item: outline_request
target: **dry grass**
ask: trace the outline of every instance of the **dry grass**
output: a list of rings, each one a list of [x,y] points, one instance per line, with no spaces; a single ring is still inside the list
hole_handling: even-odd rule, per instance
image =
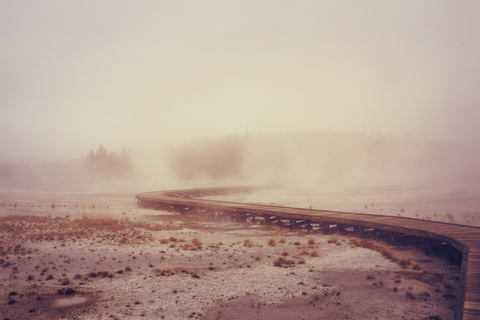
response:
[[[254,244],[251,240],[247,239],[245,239],[243,245],[244,246],[249,248],[254,246]]]
[[[287,259],[283,257],[278,257],[274,262],[274,266],[279,267],[291,267],[296,264],[294,260]]]
[[[361,247],[375,251],[379,252],[383,256],[388,259],[399,264],[400,266],[405,267],[411,264],[411,262],[407,260],[400,260],[394,256],[392,252],[388,249],[373,242],[374,241],[362,240],[352,239],[351,241],[350,239],[350,244],[357,247]]]
[[[268,241],[268,245],[272,247],[276,246],[276,240],[274,238],[270,238]]]
[[[97,272],[91,272],[87,274],[88,277],[93,278],[113,278],[113,274],[108,271],[101,271]]]
[[[192,238],[192,243],[197,249],[201,249],[201,248],[203,244],[199,239],[200,238],[194,238],[193,240]]]
[[[337,239],[336,239],[332,237],[328,239],[327,242],[327,243],[332,244],[333,243],[337,243]]]
[[[412,264],[411,261],[404,259],[402,259],[397,262],[401,267],[406,267]]]
[[[315,250],[311,252],[310,255],[312,257],[319,257],[319,255],[317,251]]]
[[[172,223],[152,224],[145,222],[133,222],[127,219],[116,219],[111,215],[107,213],[103,213],[93,217],[85,215],[82,218],[71,221],[67,218],[56,217],[20,216],[9,216],[0,218],[0,232],[3,234],[3,238],[9,243],[18,243],[14,246],[0,247],[0,256],[32,254],[32,250],[23,247],[22,243],[29,241],[33,243],[37,243],[45,241],[61,241],[60,246],[66,246],[70,241],[75,242],[80,239],[87,239],[106,233],[106,235],[102,235],[96,242],[110,245],[143,244],[147,241],[153,241],[153,235],[148,231],[173,230],[178,230],[183,228]]]

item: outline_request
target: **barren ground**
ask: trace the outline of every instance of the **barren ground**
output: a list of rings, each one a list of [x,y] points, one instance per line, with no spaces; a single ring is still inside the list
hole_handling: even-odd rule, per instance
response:
[[[0,199],[0,319],[299,319],[452,319],[459,270],[441,257],[427,256],[420,249],[409,247],[393,247],[381,242],[339,235],[327,235],[225,221],[213,221],[166,212],[137,208],[133,194],[64,194],[2,193]]]

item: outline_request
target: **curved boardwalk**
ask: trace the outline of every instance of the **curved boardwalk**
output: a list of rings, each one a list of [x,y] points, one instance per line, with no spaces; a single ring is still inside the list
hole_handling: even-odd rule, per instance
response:
[[[456,320],[480,319],[480,228],[461,225],[399,217],[297,208],[200,199],[198,197],[236,192],[252,192],[256,187],[222,187],[218,188],[208,188],[140,193],[136,198],[140,206],[169,210],[175,210],[188,214],[205,213],[218,217],[222,215],[228,215],[234,219],[241,221],[249,221],[266,224],[287,226],[293,229],[318,230],[328,233],[334,232],[349,233],[364,236],[370,234],[382,235],[391,241],[417,241],[421,239],[428,250],[441,247],[448,249],[450,261],[461,263],[461,270],[455,315]]]

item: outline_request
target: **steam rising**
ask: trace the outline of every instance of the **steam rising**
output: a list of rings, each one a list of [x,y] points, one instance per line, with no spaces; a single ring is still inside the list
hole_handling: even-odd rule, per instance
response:
[[[157,153],[135,150],[109,151],[101,144],[95,153],[92,149],[84,158],[66,161],[34,162],[0,162],[1,187],[9,189],[30,188],[65,189],[83,189],[96,188],[137,190],[182,187],[193,185],[263,184],[284,186],[301,189],[322,188],[330,186],[347,188],[353,186],[412,185],[430,186],[437,184],[448,185],[453,188],[470,188],[476,185],[480,174],[480,170],[469,165],[474,159],[464,150],[456,144],[416,139],[408,136],[399,137],[353,133],[348,134],[329,131],[315,133],[293,134],[262,134],[228,135],[219,139],[196,140],[189,143],[158,147]]]
[[[171,148],[168,163],[177,178],[185,180],[205,178],[214,179],[259,179],[268,183],[300,188],[304,187],[319,187],[327,185],[366,185],[451,183],[466,182],[462,166],[462,151],[456,144],[419,140],[409,136],[402,138],[377,135],[371,136],[355,133],[320,132],[316,133],[273,135],[258,135],[228,136],[222,139],[198,141]],[[470,177],[478,176],[479,170],[471,170]]]

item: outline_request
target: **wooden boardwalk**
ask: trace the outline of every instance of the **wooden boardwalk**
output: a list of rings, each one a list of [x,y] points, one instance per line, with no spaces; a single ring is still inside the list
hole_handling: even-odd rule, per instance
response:
[[[136,196],[139,205],[143,206],[169,210],[177,210],[183,213],[190,213],[207,212],[217,216],[227,214],[241,221],[258,221],[259,223],[283,225],[292,228],[304,228],[308,230],[320,229],[327,233],[348,231],[359,235],[374,231],[380,231],[390,235],[407,235],[425,239],[426,243],[439,243],[447,245],[450,249],[453,261],[458,258],[461,262],[461,271],[455,313],[455,320],[462,320],[480,319],[480,228],[468,226],[400,217],[308,209],[210,200],[197,198],[203,196],[224,194],[234,192],[248,192],[253,191],[254,187],[224,187],[220,188],[211,188],[150,192],[142,193]]]

